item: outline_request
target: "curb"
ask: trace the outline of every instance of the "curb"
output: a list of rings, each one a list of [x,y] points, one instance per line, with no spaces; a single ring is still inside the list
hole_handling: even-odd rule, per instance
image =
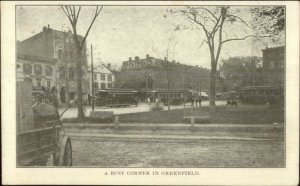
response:
[[[285,140],[282,138],[260,138],[240,137],[219,136],[193,136],[189,135],[184,136],[174,135],[158,135],[138,134],[88,134],[68,133],[66,134],[70,136],[70,137],[81,138],[81,137],[88,138],[95,138],[99,139],[103,138],[108,139],[138,139],[147,140],[156,139],[177,140],[224,140],[253,141],[278,141]]]

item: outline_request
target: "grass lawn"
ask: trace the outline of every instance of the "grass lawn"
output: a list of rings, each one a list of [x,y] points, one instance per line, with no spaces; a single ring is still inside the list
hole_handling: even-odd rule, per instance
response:
[[[186,111],[192,111],[196,112],[200,115],[210,115],[210,123],[219,124],[272,124],[275,122],[280,123],[284,123],[284,110],[280,108],[268,108],[265,106],[258,106],[240,105],[236,107],[234,106],[218,106],[214,111],[210,111],[208,107],[193,108],[183,109],[179,109],[167,111],[157,111],[137,113],[128,114],[124,114],[120,115],[120,122],[129,123],[182,123],[182,119]]]

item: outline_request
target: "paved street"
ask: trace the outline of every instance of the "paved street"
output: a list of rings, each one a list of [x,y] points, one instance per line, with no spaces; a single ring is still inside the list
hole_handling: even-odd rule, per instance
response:
[[[227,140],[179,140],[157,139],[113,139],[76,137],[72,137],[73,153],[73,166],[80,166],[115,167],[284,167],[284,140],[253,141]]]
[[[135,106],[131,106],[119,108],[99,107],[95,107],[95,110],[98,111],[113,111],[115,115],[116,114],[126,114],[131,113],[146,112],[150,111],[150,105],[145,103],[140,103],[137,107]],[[77,108],[71,108],[67,110],[62,117],[63,118],[73,118],[77,116]],[[87,117],[92,109],[91,106],[87,106],[86,108],[85,106],[85,114]],[[216,101],[216,104],[217,106],[226,105],[226,101]],[[180,105],[176,106],[171,106],[171,110],[184,108],[184,106],[183,105]],[[210,102],[206,101],[202,101],[202,106],[208,106]],[[187,109],[191,107],[191,104],[189,103],[185,105]],[[60,108],[59,111],[60,114],[66,109],[64,108]],[[169,108],[166,106],[164,106],[164,110],[166,110]]]

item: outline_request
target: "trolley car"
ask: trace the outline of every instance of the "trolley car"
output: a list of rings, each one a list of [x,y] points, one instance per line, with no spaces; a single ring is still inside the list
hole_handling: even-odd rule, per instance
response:
[[[65,135],[56,106],[51,104],[56,101],[52,99],[56,96],[48,92],[41,92],[32,91],[32,82],[27,80],[25,81],[17,82],[17,155],[17,166],[46,166],[51,154],[53,158],[53,166],[72,166],[72,147],[70,137]]]
[[[136,105],[138,104],[137,91],[132,89],[105,89],[101,90],[98,90],[95,94],[95,101],[96,105],[100,106],[117,107],[123,106]]]
[[[192,91],[188,90],[175,90],[159,89],[155,89],[157,90],[150,91],[150,96],[153,100],[154,102],[156,98],[157,98],[166,105],[167,105],[169,100],[171,105],[177,105],[182,104],[182,103],[191,101],[192,97],[194,96]]]
[[[266,104],[268,103],[272,105],[279,105],[277,104],[283,105],[284,101],[284,87],[282,86],[249,86],[247,87],[243,87],[238,90],[239,95],[239,99],[242,103],[247,104]]]

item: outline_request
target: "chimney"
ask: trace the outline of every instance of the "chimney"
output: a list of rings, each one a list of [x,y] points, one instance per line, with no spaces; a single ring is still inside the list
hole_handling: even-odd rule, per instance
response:
[[[129,57],[129,61],[133,60],[131,59],[133,58]]]
[[[111,68],[111,63],[108,63],[107,66],[110,70]]]
[[[165,56],[164,60],[167,61],[167,58]]]
[[[48,28],[49,30],[50,26],[48,23]]]
[[[148,53],[146,56],[147,59],[150,57]]]
[[[136,55],[135,60],[139,60],[139,57],[137,56]]]

